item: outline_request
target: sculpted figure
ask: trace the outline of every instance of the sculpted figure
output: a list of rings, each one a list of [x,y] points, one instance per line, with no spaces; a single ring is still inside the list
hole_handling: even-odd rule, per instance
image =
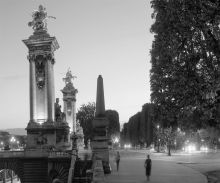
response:
[[[54,18],[55,20],[55,17],[49,16],[47,16],[46,8],[41,5],[40,4],[38,10],[35,10],[32,14],[32,16],[33,20],[27,24],[31,27],[34,27],[32,28],[36,31],[44,30],[47,30],[47,24],[46,20],[49,18]]]
[[[62,118],[61,105],[59,103],[59,98],[56,98],[55,109],[55,120],[57,121]]]
[[[72,83],[72,79],[76,78],[76,76],[73,76],[69,68],[66,74],[66,76],[67,77],[63,78],[63,80],[65,83],[66,84]]]

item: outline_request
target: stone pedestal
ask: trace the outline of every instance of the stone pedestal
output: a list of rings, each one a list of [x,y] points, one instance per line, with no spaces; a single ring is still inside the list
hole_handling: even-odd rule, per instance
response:
[[[69,148],[70,146],[71,145],[69,139],[68,141],[69,131],[69,127],[67,123],[61,122],[52,123],[52,124],[45,123],[41,125],[40,125],[37,123],[31,122],[26,129],[27,131],[27,144],[26,149],[46,149],[46,150],[50,149],[54,149],[54,148],[63,150]]]

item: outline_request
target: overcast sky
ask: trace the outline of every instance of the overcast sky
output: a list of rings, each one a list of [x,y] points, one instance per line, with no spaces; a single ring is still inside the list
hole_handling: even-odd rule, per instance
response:
[[[150,101],[150,86],[149,82],[150,58],[150,52],[153,36],[149,30],[153,21],[151,17],[152,10],[150,6],[150,0],[52,0],[0,0],[0,88],[1,103],[0,106],[0,129],[20,127],[26,127],[29,120],[29,63],[27,59],[28,50],[22,42],[23,39],[27,39],[33,31],[27,24],[31,19],[31,14],[41,4],[46,7],[48,14],[57,18],[48,20],[48,31],[50,35],[56,37],[61,48],[55,52],[55,56],[56,62],[54,66],[55,74],[55,95],[62,100],[62,93],[59,91],[65,86],[62,80],[69,66],[72,72],[78,78],[73,82],[79,92],[77,96],[77,109],[84,103],[95,101],[97,78],[99,74],[103,75],[105,96],[106,109],[113,109],[119,111],[120,123],[127,122],[130,117],[140,111],[143,104]]]

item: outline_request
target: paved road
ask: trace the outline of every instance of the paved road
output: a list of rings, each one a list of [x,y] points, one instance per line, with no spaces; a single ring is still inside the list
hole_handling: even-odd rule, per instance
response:
[[[154,156],[152,156],[152,173],[150,182],[155,183],[177,183],[175,182],[182,183],[207,183],[207,180],[205,176],[197,171],[191,168],[175,162],[170,161],[156,160],[158,158]],[[134,154],[133,156],[125,157],[121,159],[119,172],[116,171],[116,167],[115,164],[111,158],[112,173],[111,175],[107,175],[106,178],[106,182],[109,183],[146,183],[147,181],[145,176],[144,167],[144,156],[140,157],[140,156],[136,157]]]

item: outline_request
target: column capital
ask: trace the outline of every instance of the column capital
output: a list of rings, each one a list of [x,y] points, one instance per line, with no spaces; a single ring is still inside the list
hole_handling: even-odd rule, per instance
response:
[[[36,60],[38,56],[42,56],[44,60],[45,59],[47,61],[51,61],[52,65],[53,64],[55,63],[54,54],[51,52],[38,51],[38,52],[29,53],[29,56],[28,54],[27,59],[30,61],[28,62],[32,61],[36,61]]]

